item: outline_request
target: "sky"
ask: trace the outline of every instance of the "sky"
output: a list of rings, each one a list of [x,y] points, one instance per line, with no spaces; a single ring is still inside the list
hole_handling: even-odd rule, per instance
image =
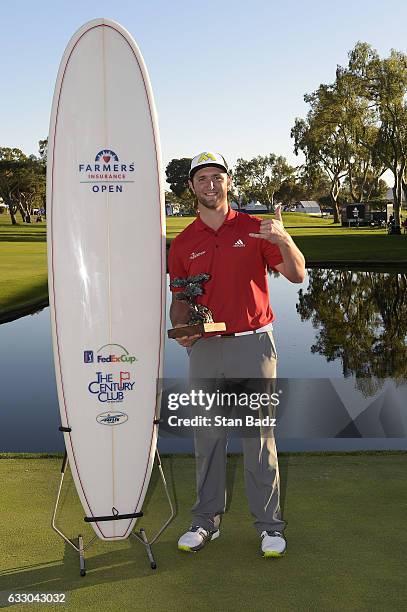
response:
[[[47,137],[50,110],[57,71],[64,50],[72,34],[85,22],[98,17],[112,18],[129,30],[140,47],[150,75],[158,114],[164,168],[172,158],[191,157],[205,149],[221,152],[232,167],[240,157],[246,159],[271,153],[285,156],[290,164],[297,165],[303,160],[294,155],[290,132],[296,117],[306,117],[307,107],[302,96],[315,90],[320,84],[333,82],[337,64],[346,65],[348,53],[359,40],[371,43],[383,57],[393,48],[406,52],[407,3],[403,0],[391,0],[385,3],[374,0],[344,0],[340,3],[327,1],[208,0],[201,2],[179,0],[107,1],[13,0],[0,0],[0,73],[2,81],[0,100],[0,146],[18,147],[28,154],[38,153],[38,140]]]

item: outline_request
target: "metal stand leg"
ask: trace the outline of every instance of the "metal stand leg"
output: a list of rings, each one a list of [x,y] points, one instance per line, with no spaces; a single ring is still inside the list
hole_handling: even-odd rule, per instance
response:
[[[79,543],[80,567],[80,574],[83,578],[86,574],[85,561],[84,554],[84,550],[83,539],[82,535],[79,535],[78,539]]]
[[[53,514],[52,521],[52,527],[63,539],[67,543],[79,553],[80,569],[80,575],[85,577],[86,573],[84,551],[92,545],[95,540],[96,540],[97,536],[93,537],[88,544],[84,547],[83,538],[80,534],[78,537],[78,546],[75,545],[73,541],[66,536],[56,525],[56,516],[60,497],[67,465],[68,461],[66,450],[65,452],[61,469],[61,477],[56,501]]]
[[[156,562],[154,558],[150,543],[149,543],[144,529],[142,528],[139,530],[145,546],[148,558],[149,558],[151,569],[156,569],[157,567]]]
[[[156,569],[157,567],[152,551],[151,546],[159,537],[173,520],[175,513],[171,498],[169,493],[167,484],[162,467],[161,459],[158,451],[156,448],[156,454],[158,466],[168,502],[170,507],[170,515],[163,525],[150,541],[148,539],[144,529],[142,527],[139,533],[131,532],[133,536],[146,547],[146,551],[150,562],[151,569]]]

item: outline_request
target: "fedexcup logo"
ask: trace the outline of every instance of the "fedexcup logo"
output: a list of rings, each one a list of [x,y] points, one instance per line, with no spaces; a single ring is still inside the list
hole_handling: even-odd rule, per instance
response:
[[[123,363],[132,364],[138,359],[134,356],[129,354],[128,350],[124,346],[117,344],[106,344],[98,349],[95,357],[94,350],[84,350],[84,363]]]
[[[112,426],[119,425],[126,422],[128,419],[128,415],[122,412],[112,411],[114,412],[105,412],[97,415],[96,419],[98,423],[105,425]]]
[[[91,186],[91,190],[95,193],[119,193],[123,192],[124,184],[134,183],[135,162],[124,163],[120,161],[116,152],[110,149],[103,149],[96,154],[94,163],[81,163],[77,166],[80,178],[80,182]]]

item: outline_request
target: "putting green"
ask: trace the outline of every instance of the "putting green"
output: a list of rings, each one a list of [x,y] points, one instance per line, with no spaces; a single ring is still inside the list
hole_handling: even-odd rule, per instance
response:
[[[404,528],[407,503],[406,470],[407,454],[289,455],[280,458],[288,547],[286,555],[279,559],[265,559],[260,556],[259,539],[252,526],[244,491],[241,456],[231,456],[229,462],[229,508],[221,527],[221,536],[194,555],[176,551],[177,538],[190,524],[189,510],[194,498],[194,458],[176,456],[164,458],[163,464],[178,507],[178,516],[154,547],[158,570],[151,571],[143,547],[134,540],[112,543],[98,541],[87,553],[87,577],[79,577],[77,554],[51,530],[50,520],[59,479],[60,459],[0,459],[1,500],[0,505],[0,593],[3,598],[8,592],[67,592],[67,610],[110,610],[163,611],[194,610],[215,612],[223,610],[284,611],[362,611],[405,610],[407,606],[407,583],[405,579],[405,556],[407,533]],[[94,533],[85,522],[72,482],[69,477],[62,501],[59,523],[71,538],[82,532],[87,541]],[[154,471],[141,525],[151,534],[165,518],[167,510],[162,489]],[[15,607],[19,610],[33,610],[32,604]],[[56,605],[46,609],[62,609]]]

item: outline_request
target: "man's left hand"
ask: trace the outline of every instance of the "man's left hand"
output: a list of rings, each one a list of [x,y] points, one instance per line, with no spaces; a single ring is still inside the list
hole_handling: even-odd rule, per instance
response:
[[[280,244],[287,241],[287,237],[289,240],[289,235],[284,228],[281,212],[281,205],[277,205],[275,209],[275,219],[264,219],[261,221],[259,233],[250,233],[249,236],[251,237],[264,239],[274,244]]]

